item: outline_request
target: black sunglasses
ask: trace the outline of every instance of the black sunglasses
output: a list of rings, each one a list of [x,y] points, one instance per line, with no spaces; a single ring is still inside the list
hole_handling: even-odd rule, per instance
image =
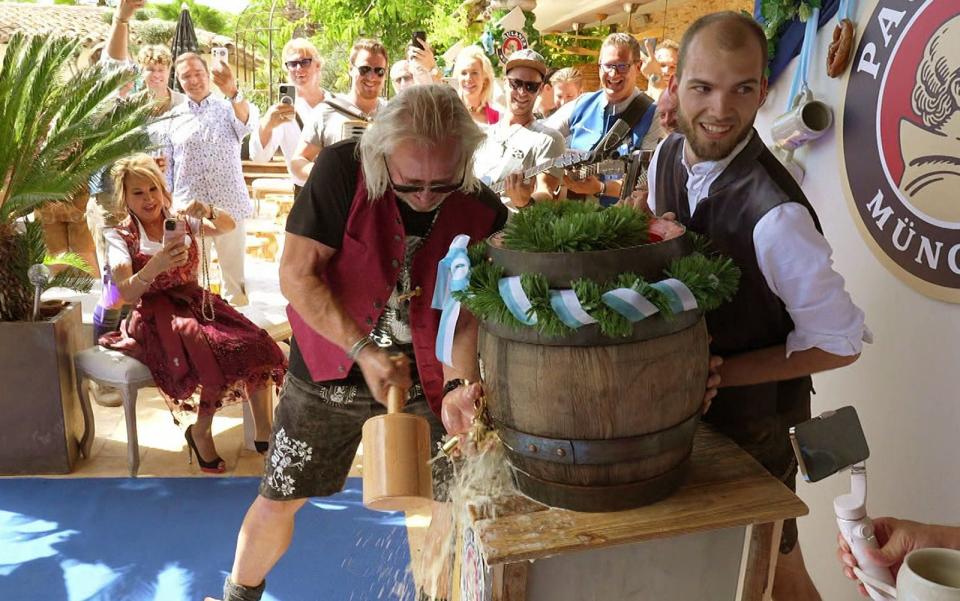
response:
[[[361,77],[362,76],[367,76],[371,71],[376,74],[377,77],[384,77],[386,73],[386,69],[383,67],[374,67],[367,65],[360,65],[356,67]]]
[[[392,179],[389,168],[384,157],[384,165],[387,172],[390,185],[393,190],[398,193],[418,193],[424,191],[428,191],[434,193],[445,194],[454,192],[462,187],[465,178],[466,166],[459,182],[455,183],[441,184],[414,185],[406,184],[395,184]]]
[[[295,67],[305,68],[311,65],[314,59],[310,57],[306,57],[301,59],[287,61],[284,63],[287,69],[293,70]]]
[[[541,88],[544,82],[535,82],[512,78],[507,78],[507,82],[514,91],[519,91],[524,88],[528,93],[533,94],[537,93]]]

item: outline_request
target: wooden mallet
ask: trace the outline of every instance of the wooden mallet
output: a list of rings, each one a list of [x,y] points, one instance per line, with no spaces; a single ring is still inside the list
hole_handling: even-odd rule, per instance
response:
[[[363,502],[366,507],[380,511],[404,511],[418,509],[432,500],[431,470],[428,462],[431,458],[430,426],[424,417],[401,412],[403,391],[398,387],[392,385],[388,391],[387,414],[373,417],[366,421],[362,429],[363,453]]]

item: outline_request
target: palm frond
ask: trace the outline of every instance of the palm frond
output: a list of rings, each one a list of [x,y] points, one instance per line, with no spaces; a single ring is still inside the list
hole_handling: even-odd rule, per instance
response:
[[[87,261],[79,254],[71,252],[64,252],[54,256],[47,255],[44,259],[43,263],[49,267],[55,266],[72,268],[84,272],[88,274],[92,273],[91,267]]]
[[[150,147],[146,126],[152,111],[151,100],[147,95],[124,102],[116,102],[117,91],[132,79],[133,73],[98,66],[77,70],[73,62],[81,40],[48,35],[28,36],[18,33],[11,37],[0,64],[0,128],[4,139],[0,147],[0,230],[5,236],[0,242],[0,320],[14,320],[27,318],[32,287],[27,278],[27,269],[34,264],[44,262],[66,266],[50,284],[88,291],[93,282],[81,259],[72,254],[47,259],[41,223],[22,219],[48,202],[64,200],[72,196],[98,171],[124,157]]]
[[[57,273],[51,280],[45,289],[56,288],[64,288],[83,293],[89,292],[92,288],[94,279],[88,272],[72,267],[70,267]]]

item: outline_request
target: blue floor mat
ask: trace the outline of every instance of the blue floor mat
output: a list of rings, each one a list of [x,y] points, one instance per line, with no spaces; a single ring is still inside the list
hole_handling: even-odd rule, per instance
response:
[[[0,601],[201,601],[206,594],[219,598],[224,578],[231,568],[238,530],[245,513],[257,493],[258,478],[98,478],[90,479],[0,479]],[[414,599],[413,582],[409,570],[410,555],[403,515],[372,512],[362,507],[361,481],[351,477],[344,491],[332,497],[311,499],[298,515],[292,546],[269,575],[264,601],[360,601]]]

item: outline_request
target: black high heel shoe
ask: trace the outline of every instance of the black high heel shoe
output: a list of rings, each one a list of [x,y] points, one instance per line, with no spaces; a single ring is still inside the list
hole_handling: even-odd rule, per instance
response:
[[[266,454],[269,448],[269,441],[262,441],[254,440],[254,444],[256,452],[262,455]]]
[[[188,445],[188,463],[192,463],[192,457],[196,454],[197,462],[202,472],[214,474],[220,474],[225,472],[225,461],[218,456],[211,461],[205,461],[200,454],[198,450],[192,434],[192,429],[193,425],[189,425],[186,429],[184,436]]]

